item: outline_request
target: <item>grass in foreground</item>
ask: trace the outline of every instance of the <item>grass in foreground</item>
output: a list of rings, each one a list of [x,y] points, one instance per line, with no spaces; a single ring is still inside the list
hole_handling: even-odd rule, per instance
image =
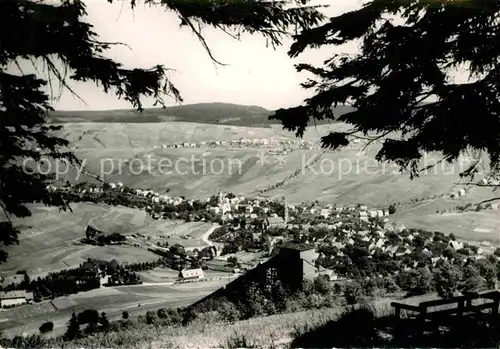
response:
[[[231,323],[217,321],[215,314],[207,314],[195,320],[185,327],[179,326],[170,327],[150,325],[138,322],[132,322],[126,327],[115,332],[99,333],[90,337],[67,342],[56,340],[46,347],[53,348],[136,348],[142,349],[151,348],[247,348],[256,347],[260,348],[285,347],[291,342],[297,329],[313,329],[324,325],[338,316],[340,310],[336,308],[329,308],[325,309],[313,310],[257,318]],[[15,348],[42,347],[34,335],[32,338],[25,338],[23,342],[11,343]]]
[[[255,318],[247,320],[234,322],[219,321],[220,317],[214,312],[203,314],[186,326],[164,326],[148,325],[144,322],[132,321],[125,326],[116,331],[105,333],[99,333],[89,337],[67,342],[56,340],[50,343],[40,343],[35,336],[13,343],[12,346],[17,348],[38,347],[46,346],[52,348],[83,348],[195,348],[274,348],[287,347],[296,337],[322,327],[335,320],[344,312],[346,308],[324,308]],[[387,312],[385,305],[376,311]]]
[[[64,343],[60,342],[51,343],[50,348],[82,348],[165,348],[275,348],[334,347],[391,347],[396,348],[411,347],[474,348],[498,347],[500,340],[500,317],[487,314],[479,314],[457,318],[448,318],[446,322],[426,327],[423,333],[414,330],[418,328],[408,320],[401,322],[396,320],[388,304],[366,303],[368,304],[338,308],[327,308],[261,317],[235,322],[220,322],[216,313],[207,313],[186,326],[156,326],[134,321],[115,332],[98,334],[87,338]],[[35,340],[12,345],[16,347],[40,347]]]

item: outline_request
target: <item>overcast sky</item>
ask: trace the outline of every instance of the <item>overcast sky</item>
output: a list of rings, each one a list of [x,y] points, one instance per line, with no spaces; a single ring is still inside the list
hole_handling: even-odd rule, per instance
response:
[[[229,66],[215,68],[213,64],[196,37],[187,28],[179,29],[179,19],[171,12],[166,12],[162,7],[148,7],[141,5],[132,10],[126,5],[119,3],[109,4],[104,0],[86,0],[88,16],[87,20],[95,26],[94,30],[101,35],[101,40],[126,43],[131,49],[124,47],[116,47],[110,51],[109,56],[129,67],[138,67],[147,68],[159,63],[177,70],[171,74],[172,80],[180,90],[185,103],[212,102],[223,102],[250,105],[258,105],[271,109],[299,105],[311,92],[304,91],[299,85],[307,77],[302,73],[297,73],[292,65],[302,61],[320,62],[338,48],[331,48],[321,51],[311,51],[293,60],[286,55],[290,42],[275,50],[267,47],[263,37],[246,35],[239,42],[222,32],[208,27],[204,29],[204,35],[216,58]],[[61,110],[96,110],[130,108],[128,103],[117,99],[113,94],[107,95],[91,83],[71,83],[72,88],[79,94],[86,103],[81,102],[68,91],[63,92],[59,101],[54,103],[55,108]],[[336,0],[328,1],[332,6],[324,11],[329,15],[336,15],[362,6],[360,0]],[[355,46],[339,49],[343,52],[356,50]],[[169,100],[167,104],[175,104]]]

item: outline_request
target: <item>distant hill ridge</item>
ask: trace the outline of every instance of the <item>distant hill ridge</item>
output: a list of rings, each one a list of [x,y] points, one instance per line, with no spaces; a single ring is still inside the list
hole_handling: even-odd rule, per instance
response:
[[[250,106],[226,103],[216,103],[205,103],[189,104],[178,106],[170,106],[165,109],[161,108],[152,108],[146,109],[141,113],[131,109],[92,111],[55,111],[49,115],[49,123],[68,123],[91,122],[114,123],[137,123],[174,122],[186,122],[210,124],[216,124],[240,126],[265,127],[274,124],[280,124],[275,120],[269,120],[269,116],[275,112],[259,106]],[[347,106],[342,106],[335,108],[339,115],[352,111],[354,108]],[[319,122],[316,124],[330,123],[330,120],[326,122]]]

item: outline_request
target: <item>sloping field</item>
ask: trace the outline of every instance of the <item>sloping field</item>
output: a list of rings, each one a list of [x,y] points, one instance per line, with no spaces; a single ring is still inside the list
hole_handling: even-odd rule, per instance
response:
[[[202,222],[182,223],[177,223],[170,221],[153,221],[145,224],[145,212],[140,210],[102,205],[79,203],[72,205],[73,212],[61,212],[56,208],[33,206],[33,213],[31,217],[15,222],[21,226],[20,245],[9,246],[7,250],[10,254],[8,261],[1,266],[0,276],[8,276],[14,274],[18,270],[26,270],[32,278],[45,275],[49,272],[64,269],[73,268],[89,258],[105,260],[115,259],[119,262],[128,263],[158,260],[158,256],[147,250],[126,245],[108,246],[95,246],[78,243],[85,235],[85,228],[90,221],[96,222],[99,227],[108,232],[118,231],[123,234],[151,231],[155,234],[172,235],[175,241],[184,245],[204,246],[204,242],[197,240],[182,239],[178,236],[188,235],[192,231],[208,230],[212,224]],[[169,224],[170,228],[161,228],[155,229],[155,224]],[[128,227],[128,230],[118,228]]]
[[[133,124],[109,123],[104,128],[102,123],[77,123],[63,124],[64,128],[60,131],[62,136],[81,149],[90,148],[94,149],[135,147],[136,148],[151,148],[165,144],[173,144],[187,142],[199,142],[217,140],[222,141],[243,138],[265,138],[282,136],[278,128],[257,128],[238,126],[212,125],[195,123],[174,122]],[[293,137],[291,133],[282,132],[284,136]]]
[[[143,271],[138,273],[143,281],[144,282],[167,282],[172,281],[177,279],[180,272],[169,268],[156,268],[149,271]]]
[[[424,229],[431,231],[440,231],[447,234],[453,233],[458,237],[467,240],[480,242],[485,240],[491,242],[492,244],[500,246],[500,212],[491,210],[476,212],[467,212],[446,214],[438,214],[434,213],[424,214],[418,214],[418,212],[397,216],[395,220],[402,223],[406,226]]]
[[[56,310],[60,310],[64,309],[71,308],[75,307],[77,304],[75,301],[67,297],[60,297],[62,298],[57,298],[51,301],[52,304]]]
[[[201,197],[211,195],[220,190],[229,190],[249,194],[274,183],[283,180],[295,170],[301,166],[301,155],[297,153],[292,153],[285,164],[278,165],[273,158],[266,159],[265,163],[260,160],[262,151],[257,149],[234,149],[230,150],[220,149],[155,149],[148,152],[152,158],[143,158],[143,152],[133,148],[125,148],[121,150],[90,150],[76,152],[79,157],[86,160],[87,167],[89,171],[103,175],[107,180],[115,182],[120,181],[133,188],[143,188],[170,189],[170,194]],[[69,175],[63,179],[73,180],[75,175]]]
[[[13,321],[21,319],[43,316],[47,315],[56,311],[58,309],[49,301],[45,301],[40,303],[14,308],[0,312],[0,319],[6,319],[10,321]]]
[[[0,313],[0,319],[8,319],[8,321],[0,321],[0,330],[9,336],[24,333],[37,333],[40,325],[46,321],[54,321],[55,329],[51,335],[59,335],[63,334],[72,311],[79,312],[85,309],[93,309],[106,312],[108,319],[113,320],[120,318],[123,310],[127,310],[131,315],[135,315],[160,308],[171,308],[188,305],[206,296],[229,282],[225,279],[209,281],[181,285],[163,286],[122,286],[109,290],[104,288],[65,297],[64,303],[71,302],[72,306],[43,313],[36,313],[31,309],[32,305]],[[10,312],[16,310],[16,315]],[[141,292],[141,287],[146,288]]]
[[[213,224],[204,224],[195,229],[192,229],[188,234],[191,238],[196,239],[201,239],[207,231],[213,227]]]
[[[214,225],[212,223],[204,222],[187,222],[167,220],[157,220],[151,222],[147,227],[138,231],[147,236],[151,236],[157,238],[161,237],[163,242],[167,242],[171,246],[178,243],[186,248],[202,248],[207,245],[202,239],[203,235]]]
[[[103,215],[91,220],[91,224],[98,229],[108,234],[115,233],[119,233],[125,235],[131,233],[135,233],[138,228],[145,226],[147,215],[146,211],[129,208],[122,206],[116,206],[108,208],[110,209]]]
[[[187,222],[168,220],[159,220],[155,221],[151,224],[154,229],[151,229],[149,234],[158,233],[162,236],[171,236],[173,237],[190,236],[194,233],[200,234],[202,231],[201,235],[209,229],[212,225],[212,223],[204,222]]]
[[[135,347],[143,349],[150,348],[164,348],[168,347],[185,348],[215,348],[238,347],[269,348],[288,348],[295,334],[301,334],[306,331],[325,325],[329,321],[337,319],[347,308],[340,306],[338,307],[317,309],[262,317],[258,317],[233,323],[208,321],[205,319],[197,320],[185,327],[162,327],[152,330],[143,325],[135,327],[119,334],[120,344],[110,335],[105,335],[99,338],[91,338],[81,343],[84,347],[96,346],[102,343],[113,343],[112,346],[126,348],[121,343],[134,343]],[[376,316],[384,316],[391,313],[390,303],[394,299],[384,299],[368,303],[374,311]],[[142,343],[138,343],[137,338],[140,338]],[[244,339],[246,344],[235,344],[242,343]]]
[[[275,197],[286,196],[289,202],[298,202],[319,200],[323,202],[346,204],[355,203],[364,203],[373,207],[381,206],[383,207],[395,202],[404,202],[414,198],[420,198],[443,194],[450,194],[458,180],[459,168],[438,167],[437,171],[430,171],[411,181],[408,173],[400,173],[398,168],[392,164],[379,163],[374,160],[378,147],[373,145],[364,152],[353,150],[329,151],[322,155],[320,160],[310,168],[300,172],[298,176],[280,188],[269,191],[264,196]],[[308,155],[304,154],[300,160],[301,169],[312,160],[314,155]],[[477,191],[476,199],[484,199],[490,197],[492,191]],[[430,154],[421,165],[434,163],[440,158],[436,155]]]
[[[284,180],[298,170],[304,170],[280,188],[267,191],[264,196],[277,197],[286,195],[289,202],[294,203],[310,200],[341,203],[365,203],[374,206],[386,206],[394,202],[444,193],[450,193],[458,178],[458,173],[467,167],[463,163],[457,167],[439,167],[437,172],[431,171],[412,181],[407,174],[400,174],[395,166],[377,163],[374,158],[379,146],[375,145],[363,151],[352,149],[328,152],[309,170],[305,168],[321,151],[297,151],[280,158],[266,153],[263,149],[251,148],[224,149],[220,148],[160,149],[152,147],[163,143],[196,142],[215,140],[227,140],[244,137],[253,138],[281,138],[296,139],[293,133],[282,130],[281,125],[273,125],[269,128],[256,128],[188,123],[166,123],[120,124],[112,123],[107,127],[102,127],[102,123],[95,124],[87,123],[64,124],[66,135],[79,149],[76,154],[85,161],[90,172],[102,174],[110,181],[121,181],[130,187],[141,188],[170,189],[172,195],[180,195],[200,197],[214,194],[222,190],[250,196]],[[308,128],[303,136],[305,140],[318,140],[329,132],[346,130],[348,125],[336,123]],[[85,141],[79,137],[86,132],[98,137],[101,142]],[[430,154],[422,165],[434,164],[440,157]],[[67,179],[74,180],[74,174],[68,174]]]

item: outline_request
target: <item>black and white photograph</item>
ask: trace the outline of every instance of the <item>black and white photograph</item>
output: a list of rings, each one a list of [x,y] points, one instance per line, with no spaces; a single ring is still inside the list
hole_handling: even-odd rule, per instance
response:
[[[500,348],[500,141],[500,0],[0,0],[0,349],[51,348],[187,349],[192,348]]]

